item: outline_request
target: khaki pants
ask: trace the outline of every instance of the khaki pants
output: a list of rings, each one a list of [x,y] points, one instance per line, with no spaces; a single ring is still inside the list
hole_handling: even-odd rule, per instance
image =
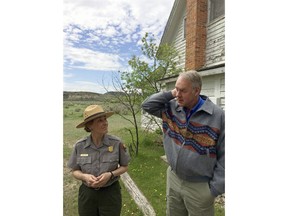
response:
[[[169,216],[214,216],[214,203],[215,197],[211,194],[209,186],[207,182],[190,182],[182,180],[172,171],[171,172],[171,167],[168,167],[167,172],[167,206],[166,215]]]

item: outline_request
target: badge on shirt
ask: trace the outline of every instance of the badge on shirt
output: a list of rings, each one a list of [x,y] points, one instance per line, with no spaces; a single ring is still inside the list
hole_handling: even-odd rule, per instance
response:
[[[109,146],[108,149],[109,152],[113,152],[113,146]]]
[[[80,154],[80,156],[84,156],[84,157],[89,155],[87,154]]]

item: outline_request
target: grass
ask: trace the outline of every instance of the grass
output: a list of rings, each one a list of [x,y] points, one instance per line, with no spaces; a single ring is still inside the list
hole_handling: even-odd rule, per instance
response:
[[[166,202],[166,174],[167,164],[159,157],[164,155],[164,150],[158,139],[160,138],[153,134],[147,134],[141,131],[140,138],[139,153],[137,157],[133,156],[129,165],[128,173],[151,204],[155,211],[157,216],[165,216]],[[77,140],[88,135],[83,129],[76,129],[75,126],[82,121],[82,112],[89,102],[74,103],[70,102],[64,102],[63,106],[64,130],[64,144],[63,149],[64,155],[64,162],[63,166],[64,174],[64,184],[63,211],[65,216],[74,216],[78,215],[77,210],[78,189],[81,183],[73,178],[66,165],[72,150],[73,146]],[[118,115],[114,115],[108,118],[109,126],[109,133],[120,137],[126,145],[130,143],[130,136],[126,130],[123,129],[126,127],[131,128],[131,124],[123,119]],[[139,216],[143,215],[139,208],[126,190],[122,182],[120,181],[122,189],[122,209],[121,216],[135,215]],[[225,216],[225,209],[216,206],[215,211],[215,216]]]
[[[129,174],[134,181],[138,186],[147,199],[152,205],[157,215],[165,215],[166,203],[166,174],[167,164],[159,157],[165,154],[164,153],[163,147],[157,146],[143,146],[139,147],[139,153],[137,157],[133,157],[130,164],[129,170]]]

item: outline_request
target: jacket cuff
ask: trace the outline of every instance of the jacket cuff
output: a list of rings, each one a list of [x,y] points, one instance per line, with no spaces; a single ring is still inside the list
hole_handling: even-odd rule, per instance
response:
[[[169,100],[175,99],[174,98],[171,91],[166,91],[164,92],[163,93],[164,97]]]

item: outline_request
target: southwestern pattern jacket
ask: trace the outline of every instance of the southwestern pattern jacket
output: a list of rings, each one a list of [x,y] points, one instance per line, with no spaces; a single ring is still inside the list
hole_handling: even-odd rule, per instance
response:
[[[143,102],[142,107],[148,113],[157,117],[162,118],[163,122],[164,142],[164,147],[168,162],[172,169],[178,176],[178,177],[187,181],[202,182],[208,182],[210,186],[211,192],[215,197],[225,192],[225,115],[223,110],[212,102],[208,97],[201,95],[199,96],[206,101],[204,103],[190,118],[188,123],[186,119],[186,114],[182,107],[179,106],[177,102],[173,97],[171,91],[168,92],[160,92],[152,95]]]

